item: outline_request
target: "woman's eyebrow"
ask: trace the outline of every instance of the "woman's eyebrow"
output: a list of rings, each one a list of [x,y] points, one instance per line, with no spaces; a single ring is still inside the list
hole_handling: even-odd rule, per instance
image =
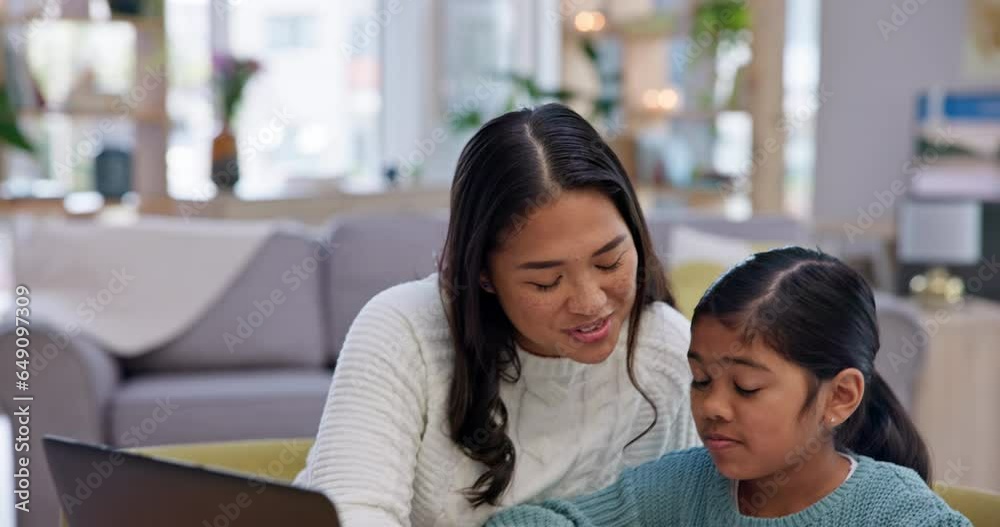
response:
[[[546,269],[563,265],[565,262],[561,260],[549,260],[547,261],[536,261],[523,263],[517,266],[518,269]],[[628,236],[624,234],[620,234],[592,254],[592,258],[608,252],[619,246]]]

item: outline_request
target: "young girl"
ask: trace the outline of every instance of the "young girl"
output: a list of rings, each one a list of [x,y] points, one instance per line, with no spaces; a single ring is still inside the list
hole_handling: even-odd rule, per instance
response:
[[[929,455],[917,431],[873,365],[879,342],[872,292],[859,275],[837,259],[815,251],[791,247],[757,254],[728,272],[707,291],[694,311],[689,362],[693,375],[690,406],[704,446],[668,454],[658,460],[624,472],[616,484],[596,493],[569,501],[557,500],[511,508],[493,517],[488,526],[805,526],[966,526],[972,523],[950,508],[929,489]]]

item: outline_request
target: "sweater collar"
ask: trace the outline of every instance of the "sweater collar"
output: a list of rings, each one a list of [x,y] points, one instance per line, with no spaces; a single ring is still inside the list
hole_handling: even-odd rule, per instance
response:
[[[596,368],[613,367],[616,362],[625,360],[629,324],[627,319],[623,325],[614,349],[609,357],[602,363],[591,365],[578,362],[568,358],[560,357],[546,357],[533,354],[525,350],[519,345],[515,343],[515,347],[521,364],[521,376],[531,383],[550,381],[567,387],[577,376],[586,371],[591,373]]]
[[[821,519],[842,508],[845,504],[853,500],[852,496],[858,488],[862,488],[872,471],[874,461],[868,457],[852,455],[857,459],[858,465],[854,473],[832,492],[812,505],[803,510],[793,514],[775,518],[761,518],[743,515],[739,510],[737,504],[733,501],[730,493],[731,481],[724,477],[716,471],[717,477],[712,489],[716,503],[725,503],[723,515],[726,521],[726,525],[736,525],[748,527],[805,527],[817,524]]]

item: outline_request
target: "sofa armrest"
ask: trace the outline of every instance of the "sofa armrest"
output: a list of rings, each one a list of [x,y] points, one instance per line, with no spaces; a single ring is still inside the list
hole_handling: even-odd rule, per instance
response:
[[[120,380],[120,366],[117,360],[99,347],[93,341],[78,334],[72,335],[42,321],[32,320],[30,327],[30,367],[29,391],[19,392],[14,383],[16,369],[14,352],[17,339],[13,322],[5,320],[0,326],[0,348],[9,351],[0,362],[0,379],[9,379],[9,382],[0,382],[0,391],[3,395],[3,408],[10,414],[14,409],[13,396],[34,395],[33,406],[37,412],[33,417],[33,436],[39,432],[68,434],[80,439],[91,441],[104,441],[106,432],[105,421],[105,409]],[[42,429],[48,422],[53,425],[51,429]]]
[[[12,316],[0,323],[0,378],[1,410],[11,418],[13,436],[17,438],[19,425],[18,405],[30,404],[29,417],[30,434],[29,451],[11,452],[16,456],[28,455],[31,480],[30,513],[18,512],[18,525],[30,527],[57,525],[59,509],[57,493],[49,475],[41,441],[45,434],[55,434],[93,442],[106,442],[106,410],[120,380],[120,367],[117,360],[105,352],[92,341],[78,334],[73,335],[35,317],[31,319],[29,351],[31,355],[29,389],[22,392],[15,387],[17,337]],[[11,400],[15,396],[33,396],[34,400],[27,403]]]

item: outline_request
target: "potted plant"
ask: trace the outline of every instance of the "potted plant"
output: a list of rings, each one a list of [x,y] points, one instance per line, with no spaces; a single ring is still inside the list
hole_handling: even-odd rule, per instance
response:
[[[213,65],[215,82],[220,108],[221,127],[212,144],[212,182],[223,192],[231,192],[239,180],[239,173],[237,143],[234,133],[234,121],[247,83],[260,69],[259,63],[251,59],[238,59],[228,55],[214,56]]]
[[[712,111],[716,109],[715,97],[716,61],[720,46],[731,46],[747,42],[750,37],[750,12],[745,0],[709,0],[698,5],[695,9],[691,26],[690,45],[694,48],[688,55],[691,59],[688,65],[692,70],[688,76],[691,83],[688,93],[694,96],[700,111]]]
[[[21,131],[18,125],[16,109],[8,96],[8,91],[6,85],[0,84],[0,143],[4,143],[20,149],[28,153],[34,153],[34,147],[31,143]]]

